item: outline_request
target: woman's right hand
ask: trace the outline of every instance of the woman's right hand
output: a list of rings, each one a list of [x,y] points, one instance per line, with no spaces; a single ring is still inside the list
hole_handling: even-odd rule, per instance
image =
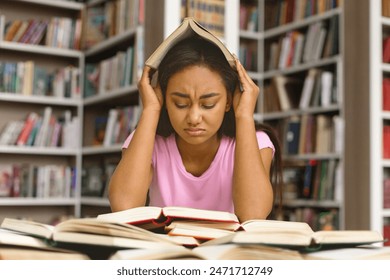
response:
[[[139,90],[144,111],[146,110],[161,111],[161,110],[163,103],[163,98],[161,90],[159,83],[154,89],[151,85],[150,73],[151,69],[149,66],[145,66],[141,77],[138,83],[138,88]]]

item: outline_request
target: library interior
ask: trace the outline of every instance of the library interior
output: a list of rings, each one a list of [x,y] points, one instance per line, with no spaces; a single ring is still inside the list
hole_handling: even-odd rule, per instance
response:
[[[106,230],[102,219],[76,224],[81,219],[95,219],[111,212],[108,195],[110,179],[122,156],[122,145],[136,127],[142,112],[142,104],[137,84],[142,74],[145,62],[161,43],[180,25],[184,18],[191,17],[216,37],[236,56],[260,91],[253,116],[254,122],[271,126],[276,134],[281,148],[283,179],[281,200],[275,200],[273,216],[269,220],[285,221],[308,225],[312,231],[359,231],[361,236],[376,231],[383,237],[375,240],[383,249],[390,245],[390,195],[390,0],[64,0],[0,0],[0,224],[0,259],[11,246],[6,246],[10,231],[23,227],[19,220],[58,227],[58,237],[49,235],[44,238],[58,238],[55,244],[65,244],[74,238],[63,233],[84,227],[95,228],[88,234],[101,235],[116,230],[123,243],[119,248],[138,248],[138,255],[111,249],[88,255],[74,253],[67,258],[129,258],[144,257],[145,251],[157,244],[154,257],[159,258],[165,251],[165,257],[205,258],[196,238],[179,240],[202,233],[173,234],[181,225],[164,225],[164,232],[171,231],[172,240],[158,235],[150,235],[150,226],[135,226],[124,219],[115,221],[115,229]],[[267,246],[267,241],[252,241],[252,246],[262,248],[259,258],[302,258],[301,250]],[[200,238],[201,243],[215,241],[208,246],[202,246],[204,251],[217,245],[223,233],[209,228],[216,235]],[[46,258],[31,246],[26,258]],[[245,231],[245,226],[236,221],[228,232]],[[66,253],[58,252],[53,258],[65,258]],[[187,231],[203,225],[183,226]],[[240,244],[224,238],[220,243]],[[160,220],[164,213],[160,208],[156,220]],[[28,231],[25,237],[37,238]],[[180,242],[189,246],[171,246]],[[386,257],[390,260],[390,251],[386,250]],[[129,243],[135,239],[145,242]],[[129,232],[121,232],[123,225]],[[75,249],[65,245],[61,249]],[[199,250],[186,250],[192,246]]]

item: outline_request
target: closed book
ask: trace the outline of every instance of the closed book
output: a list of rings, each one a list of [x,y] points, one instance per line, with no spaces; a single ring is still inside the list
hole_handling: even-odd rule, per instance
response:
[[[26,145],[29,137],[32,131],[36,121],[38,118],[38,114],[34,112],[30,112],[32,113],[29,113],[25,121],[24,126],[18,138],[16,143],[18,146],[22,146]]]
[[[9,27],[6,29],[4,39],[6,41],[12,41],[18,30],[22,24],[22,22],[24,21],[16,19],[18,20],[15,20],[10,23],[9,22]]]

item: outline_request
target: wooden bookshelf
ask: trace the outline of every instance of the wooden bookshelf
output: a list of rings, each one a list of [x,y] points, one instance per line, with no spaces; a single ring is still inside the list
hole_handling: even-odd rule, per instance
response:
[[[252,44],[256,46],[258,63],[253,69],[249,68],[250,75],[261,88],[263,93],[259,97],[257,111],[254,116],[256,121],[268,123],[276,128],[285,126],[289,119],[294,118],[298,119],[301,128],[304,116],[338,116],[341,122],[345,122],[345,110],[343,101],[344,91],[344,48],[343,44],[344,28],[343,24],[344,14],[343,6],[331,7],[323,11],[317,11],[312,14],[299,17],[295,15],[297,7],[293,6],[286,8],[279,6],[283,1],[258,0],[258,1],[240,0],[241,9],[250,7],[250,9],[257,7],[257,14],[258,22],[248,30],[244,28],[240,31],[240,44]],[[284,147],[283,159],[286,164],[307,163],[311,161],[322,162],[336,162],[338,166],[337,198],[334,193],[332,199],[314,199],[310,197],[303,198],[299,192],[305,182],[298,183],[295,199],[287,199],[284,204],[286,214],[283,219],[301,219],[296,211],[314,212],[306,215],[305,221],[316,227],[318,216],[322,213],[338,211],[334,223],[336,228],[345,228],[345,203],[343,193],[345,186],[342,178],[345,159],[344,151],[335,151],[333,147],[328,151],[319,153],[314,150],[307,152],[300,152],[296,154],[287,154]],[[333,79],[333,90],[338,92],[338,98],[329,104],[312,104],[304,108],[292,103],[292,99],[300,101],[306,77],[311,69],[318,69],[322,72],[326,71],[332,73]],[[286,79],[300,81],[295,88],[289,91],[285,88],[290,105],[271,112],[267,111],[264,96],[270,94],[275,94],[279,95],[277,91],[268,92],[269,88],[275,82],[277,77],[286,77]],[[305,44],[312,25],[317,25],[324,29],[325,34],[323,46],[319,53],[320,56],[312,59],[304,59],[305,51]],[[327,38],[332,36],[337,39],[337,51],[326,56],[322,56]],[[293,52],[297,44],[292,34],[298,32],[303,35],[301,51]],[[277,64],[270,68],[271,50],[272,42],[279,50],[276,57]],[[285,128],[278,131],[282,145],[287,141]],[[285,14],[282,9],[291,9],[290,18],[282,19],[276,15]],[[282,55],[291,55],[288,65],[281,64]],[[331,184],[327,183],[333,190],[337,182],[332,175]],[[343,144],[345,140],[343,130],[339,140]],[[286,37],[289,41],[285,44],[291,49],[281,46]],[[314,185],[314,177],[309,185],[311,189]],[[240,60],[246,59],[245,55],[240,55]],[[336,27],[330,32],[331,23]],[[294,1],[286,1],[286,7]],[[296,58],[293,64],[294,58],[299,53],[301,57]],[[312,145],[316,144],[312,141],[306,141]],[[338,25],[330,22],[338,21]],[[295,135],[302,139],[303,135]],[[304,172],[299,176],[306,176]],[[271,20],[275,24],[270,24]]]
[[[104,135],[108,133],[109,112],[115,109],[119,110],[128,106],[140,106],[138,91],[136,84],[142,63],[143,65],[145,42],[144,36],[145,28],[145,0],[127,0],[125,1],[91,1],[86,4],[86,22],[90,21],[87,16],[104,13],[105,17],[109,17],[111,13],[124,18],[115,19],[115,29],[111,24],[104,23],[104,29],[112,30],[102,40],[84,50],[86,68],[90,64],[94,64],[99,73],[98,87],[93,89],[83,100],[84,116],[84,126],[82,155],[83,161],[83,167],[82,186],[80,203],[82,216],[90,216],[109,211],[109,205],[106,188],[113,169],[108,170],[107,163],[112,167],[118,163],[121,155],[121,145],[124,139],[116,140],[108,145],[103,145],[104,143],[96,143],[96,122],[98,118],[104,121]],[[102,85],[102,80],[107,81],[109,76],[113,77],[118,76],[120,72],[127,72],[128,76],[109,84]],[[110,71],[105,76],[102,64],[109,65]],[[113,75],[114,68],[118,68],[118,75]],[[121,60],[127,61],[124,66],[119,64]],[[124,9],[128,12],[127,16],[120,11]],[[96,179],[92,176],[104,176]],[[89,190],[97,187],[101,190]],[[85,80],[88,74],[86,69]],[[126,135],[130,134],[129,130]]]
[[[79,3],[64,1],[15,0],[17,1],[0,1],[0,63],[3,71],[6,64],[20,66],[22,70],[25,61],[32,61],[34,66],[43,69],[49,75],[70,65],[79,69],[80,76],[85,55],[80,50],[72,48],[70,41],[68,47],[55,47],[46,45],[44,37],[39,40],[33,45],[27,41],[23,43],[16,41],[6,41],[6,26],[17,20],[28,21],[45,20],[50,24],[52,18],[56,17],[74,21],[80,20],[85,5]],[[81,98],[74,96],[72,91],[69,96],[57,95],[54,91],[48,96],[49,91],[48,87],[43,95],[36,95],[36,85],[33,80],[31,94],[27,94],[21,80],[17,80],[12,87],[1,88],[0,93],[0,108],[2,112],[1,129],[5,127],[7,123],[14,121],[24,121],[28,113],[35,112],[42,117],[46,107],[51,109],[52,115],[59,121],[61,116],[67,111],[72,117],[83,118],[82,110],[83,104]],[[12,183],[12,198],[8,195],[0,197],[1,219],[5,217],[18,217],[33,218],[39,221],[50,222],[55,218],[65,215],[70,216],[80,216],[80,202],[79,195],[81,179],[79,172],[74,172],[73,179],[71,194],[64,196],[60,196],[47,193],[36,194],[26,197],[20,197],[19,190],[15,190],[17,183]],[[82,127],[73,131],[75,138],[75,146],[69,147],[62,143],[58,143],[53,146],[48,143],[40,145],[26,145],[20,146],[10,143],[0,147],[1,159],[0,163],[3,168],[27,166],[36,166],[40,168],[47,166],[65,166],[72,167],[76,170],[81,170],[81,138],[76,135],[81,135]],[[33,185],[38,185],[38,180],[32,180],[24,187],[33,188]],[[79,84],[75,84],[79,90],[83,89],[82,80]],[[4,82],[4,71],[1,78]],[[43,32],[47,32],[48,25]],[[45,84],[49,81],[44,79]]]

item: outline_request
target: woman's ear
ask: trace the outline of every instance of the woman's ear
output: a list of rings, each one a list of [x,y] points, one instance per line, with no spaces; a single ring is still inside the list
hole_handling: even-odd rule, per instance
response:
[[[230,111],[232,103],[232,96],[233,95],[229,94],[227,95],[227,99],[225,111],[226,112]]]

